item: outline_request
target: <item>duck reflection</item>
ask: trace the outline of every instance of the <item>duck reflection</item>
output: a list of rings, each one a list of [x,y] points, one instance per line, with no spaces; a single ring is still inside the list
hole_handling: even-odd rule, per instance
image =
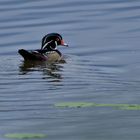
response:
[[[56,81],[60,81],[61,78],[62,80],[62,75],[59,73],[61,72],[63,68],[62,63],[49,63],[37,61],[23,61],[21,65],[19,66],[19,70],[21,75],[25,75],[30,72],[37,71],[41,71],[43,75],[43,79],[52,79],[55,83]]]

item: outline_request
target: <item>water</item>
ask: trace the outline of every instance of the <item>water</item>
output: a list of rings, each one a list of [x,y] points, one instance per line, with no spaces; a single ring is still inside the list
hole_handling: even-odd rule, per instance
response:
[[[70,0],[48,1],[42,0],[38,1],[32,0],[25,0],[21,1],[15,0],[0,0],[0,7],[0,70],[0,140],[6,140],[4,135],[8,133],[44,133],[48,135],[48,140],[135,140],[139,140],[140,136],[139,132],[140,126],[140,110],[120,110],[112,108],[103,107],[95,108],[58,108],[53,105],[56,103],[72,101],[73,102],[91,102],[109,104],[139,104],[140,92],[140,49],[139,45],[140,33],[140,1],[138,0],[79,0]],[[69,44],[69,48],[59,47],[60,51],[65,54],[67,63],[50,65],[42,64],[27,65],[17,53],[18,49],[38,49],[41,45],[41,40],[44,35],[51,32],[57,32],[63,35],[65,42]]]

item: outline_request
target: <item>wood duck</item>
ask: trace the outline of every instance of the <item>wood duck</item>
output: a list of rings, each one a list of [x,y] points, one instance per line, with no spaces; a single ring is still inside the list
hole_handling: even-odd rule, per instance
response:
[[[65,44],[61,35],[57,33],[51,33],[46,35],[45,35],[42,40],[42,44],[41,49],[33,50],[26,50],[22,49],[18,50],[18,53],[25,59],[23,60],[40,61],[57,62],[61,61],[63,58],[62,54],[61,53],[57,48],[58,45],[60,45],[68,47],[68,45],[66,43]]]

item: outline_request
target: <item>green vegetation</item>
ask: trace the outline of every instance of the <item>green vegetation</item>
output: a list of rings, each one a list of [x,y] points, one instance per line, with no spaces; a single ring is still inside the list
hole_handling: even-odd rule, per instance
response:
[[[75,108],[90,107],[111,107],[124,110],[140,110],[140,105],[138,104],[100,104],[89,102],[64,102],[60,103],[56,103],[55,106],[58,107],[66,108],[66,107],[71,108]]]
[[[61,102],[63,103],[58,103],[54,105],[57,107],[63,107],[76,108],[85,107],[89,107],[94,106],[94,103],[84,102]]]
[[[32,134],[28,133],[30,134],[26,133],[8,133],[10,134],[5,134],[6,139],[7,138],[16,139],[35,139],[39,138],[37,139],[41,138],[45,138],[48,136],[44,134]]]

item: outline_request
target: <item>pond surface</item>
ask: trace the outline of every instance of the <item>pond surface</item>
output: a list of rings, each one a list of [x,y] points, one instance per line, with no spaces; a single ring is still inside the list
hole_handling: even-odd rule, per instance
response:
[[[107,107],[66,108],[55,107],[54,104],[64,102],[94,102],[98,104],[140,104],[140,0],[61,0],[57,1],[47,0],[21,0],[1,0],[0,3],[0,88],[0,140],[7,140],[4,135],[8,133],[41,133],[49,135],[44,139],[53,140],[140,140],[140,110],[123,110]],[[44,35],[51,32],[57,32],[63,35],[65,42],[69,44],[70,48],[59,47],[60,51],[66,56],[66,63],[62,64],[35,64],[27,65],[17,52],[20,48],[29,49],[38,49],[41,45],[41,40]]]

